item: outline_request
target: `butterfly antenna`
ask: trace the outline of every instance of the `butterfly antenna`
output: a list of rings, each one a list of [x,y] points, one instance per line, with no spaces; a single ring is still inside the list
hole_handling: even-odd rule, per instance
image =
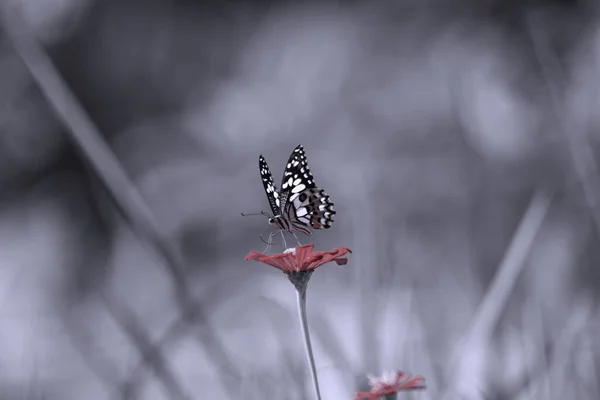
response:
[[[264,216],[269,217],[271,216],[267,213],[263,211],[259,212],[261,213],[241,213],[241,215],[245,217],[248,216]]]

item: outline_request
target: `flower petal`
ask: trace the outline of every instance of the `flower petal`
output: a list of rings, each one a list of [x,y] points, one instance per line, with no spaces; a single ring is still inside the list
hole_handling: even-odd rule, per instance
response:
[[[258,261],[260,257],[267,257],[265,254],[254,251],[251,251],[245,256],[244,260],[246,261],[250,260],[254,260]]]
[[[337,265],[346,265],[348,260],[347,258],[337,258],[332,261],[335,261]]]
[[[405,391],[421,389],[426,389],[425,380],[422,376],[415,376],[411,377],[406,373],[399,371],[391,371],[386,373],[385,373],[380,377],[369,377],[369,381],[371,385],[371,393],[382,395],[396,393],[400,391]]]
[[[314,248],[314,244],[306,244],[308,245],[297,246],[296,249],[296,255],[295,259],[296,263],[296,266],[302,266],[307,257],[309,257]]]
[[[252,260],[258,261],[279,269],[284,272],[288,272],[290,269],[289,262],[286,258],[291,258],[294,256],[290,254],[279,254],[272,256],[268,256],[264,254],[254,251],[248,253],[244,259],[247,261]],[[283,256],[281,257],[275,257],[277,256]]]
[[[295,260],[295,255],[291,253],[280,253],[278,254],[274,254],[271,258],[272,262],[276,262],[280,265],[284,267],[279,269],[285,272],[297,271],[297,264]]]
[[[392,378],[389,382],[393,385],[397,385],[399,384],[407,378],[408,376],[407,374],[401,371],[396,371],[394,372],[393,373]]]
[[[415,377],[409,379],[402,382],[397,386],[399,391],[400,390],[421,389],[425,389],[425,380],[423,377],[419,376],[415,376]]]
[[[254,251],[249,252],[246,256],[244,260],[253,260],[264,263],[287,273],[294,271],[308,271],[313,270],[326,263],[334,261],[339,265],[345,265],[348,259],[340,257],[351,252],[349,249],[341,247],[333,250],[317,252],[313,253],[314,245],[308,244],[299,246],[293,249],[295,251],[288,251],[270,256]]]
[[[302,266],[302,269],[305,270],[315,269],[322,265],[332,261],[334,261],[339,265],[345,265],[347,262],[347,260],[340,257],[348,253],[352,253],[350,249],[340,247],[330,251],[326,251],[316,252],[312,254],[307,258],[305,260]]]
[[[376,394],[364,392],[357,392],[352,400],[374,399],[378,399],[376,398],[380,397]]]

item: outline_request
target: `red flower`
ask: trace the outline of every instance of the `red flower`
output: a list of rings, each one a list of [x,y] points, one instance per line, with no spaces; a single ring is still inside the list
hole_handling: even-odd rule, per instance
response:
[[[339,265],[346,265],[347,259],[343,256],[352,251],[342,247],[327,251],[312,252],[314,245],[308,244],[289,249],[284,252],[270,256],[260,253],[252,251],[245,257],[246,261],[250,259],[264,263],[274,267],[288,274],[295,272],[305,272],[312,271],[324,264],[334,261]]]
[[[371,392],[359,392],[355,394],[354,400],[367,399],[378,399],[382,396],[390,394],[394,394],[401,391],[425,389],[425,381],[423,377],[417,376],[411,378],[405,373],[398,371],[392,371],[385,374],[381,377],[369,377],[371,388]]]

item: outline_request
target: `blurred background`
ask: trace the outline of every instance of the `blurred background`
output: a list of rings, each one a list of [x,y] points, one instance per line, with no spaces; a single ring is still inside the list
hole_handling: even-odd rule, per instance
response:
[[[257,166],[259,153],[265,156],[278,183],[292,148],[303,143],[315,179],[331,196],[338,214],[332,228],[301,240],[322,250],[343,246],[354,250],[346,267],[324,266],[313,275],[308,291],[308,315],[323,399],[349,399],[356,390],[368,390],[365,374],[398,369],[427,378],[427,392],[399,394],[399,399],[599,399],[600,176],[596,165],[600,148],[600,20],[596,1],[424,0],[324,1],[76,0],[7,0],[4,4],[0,46],[0,400],[209,399],[312,399],[312,393],[296,314],[294,288],[278,270],[242,259],[251,250],[263,251],[264,218],[239,215],[268,209]]]

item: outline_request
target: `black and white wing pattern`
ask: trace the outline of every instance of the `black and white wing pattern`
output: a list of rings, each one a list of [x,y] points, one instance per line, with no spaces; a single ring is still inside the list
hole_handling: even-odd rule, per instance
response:
[[[261,154],[259,157],[259,168],[262,181],[270,206],[272,212],[274,216],[280,215],[280,195],[278,190],[274,183],[274,181],[265,158]]]
[[[302,145],[298,145],[291,154],[284,170],[281,186],[281,209],[285,210],[288,200],[292,201],[297,196],[303,191],[307,189],[311,189],[316,187],[313,177],[307,164],[305,152]]]
[[[308,166],[305,152],[302,145],[298,145],[291,154],[283,174],[280,194],[282,215],[288,219],[292,224],[299,228],[298,223],[305,226],[310,226],[314,229],[318,229],[329,228],[333,221],[332,216],[336,213],[333,209],[333,204],[324,190],[317,187],[312,174]]]
[[[330,227],[333,221],[332,217],[336,214],[329,196],[321,189],[317,187],[306,161],[306,155],[302,145],[298,145],[291,154],[284,171],[280,191],[275,185],[269,168],[263,156],[259,156],[259,167],[262,181],[273,215],[269,222],[286,231],[298,231],[310,235],[311,233],[308,227],[315,229],[325,229]]]
[[[291,196],[288,211],[291,217],[292,211],[296,221],[306,226],[310,226],[314,229],[328,229],[334,221],[332,217],[337,213],[333,209],[333,204],[328,196],[323,189],[317,188],[311,188],[302,192],[297,196]]]

